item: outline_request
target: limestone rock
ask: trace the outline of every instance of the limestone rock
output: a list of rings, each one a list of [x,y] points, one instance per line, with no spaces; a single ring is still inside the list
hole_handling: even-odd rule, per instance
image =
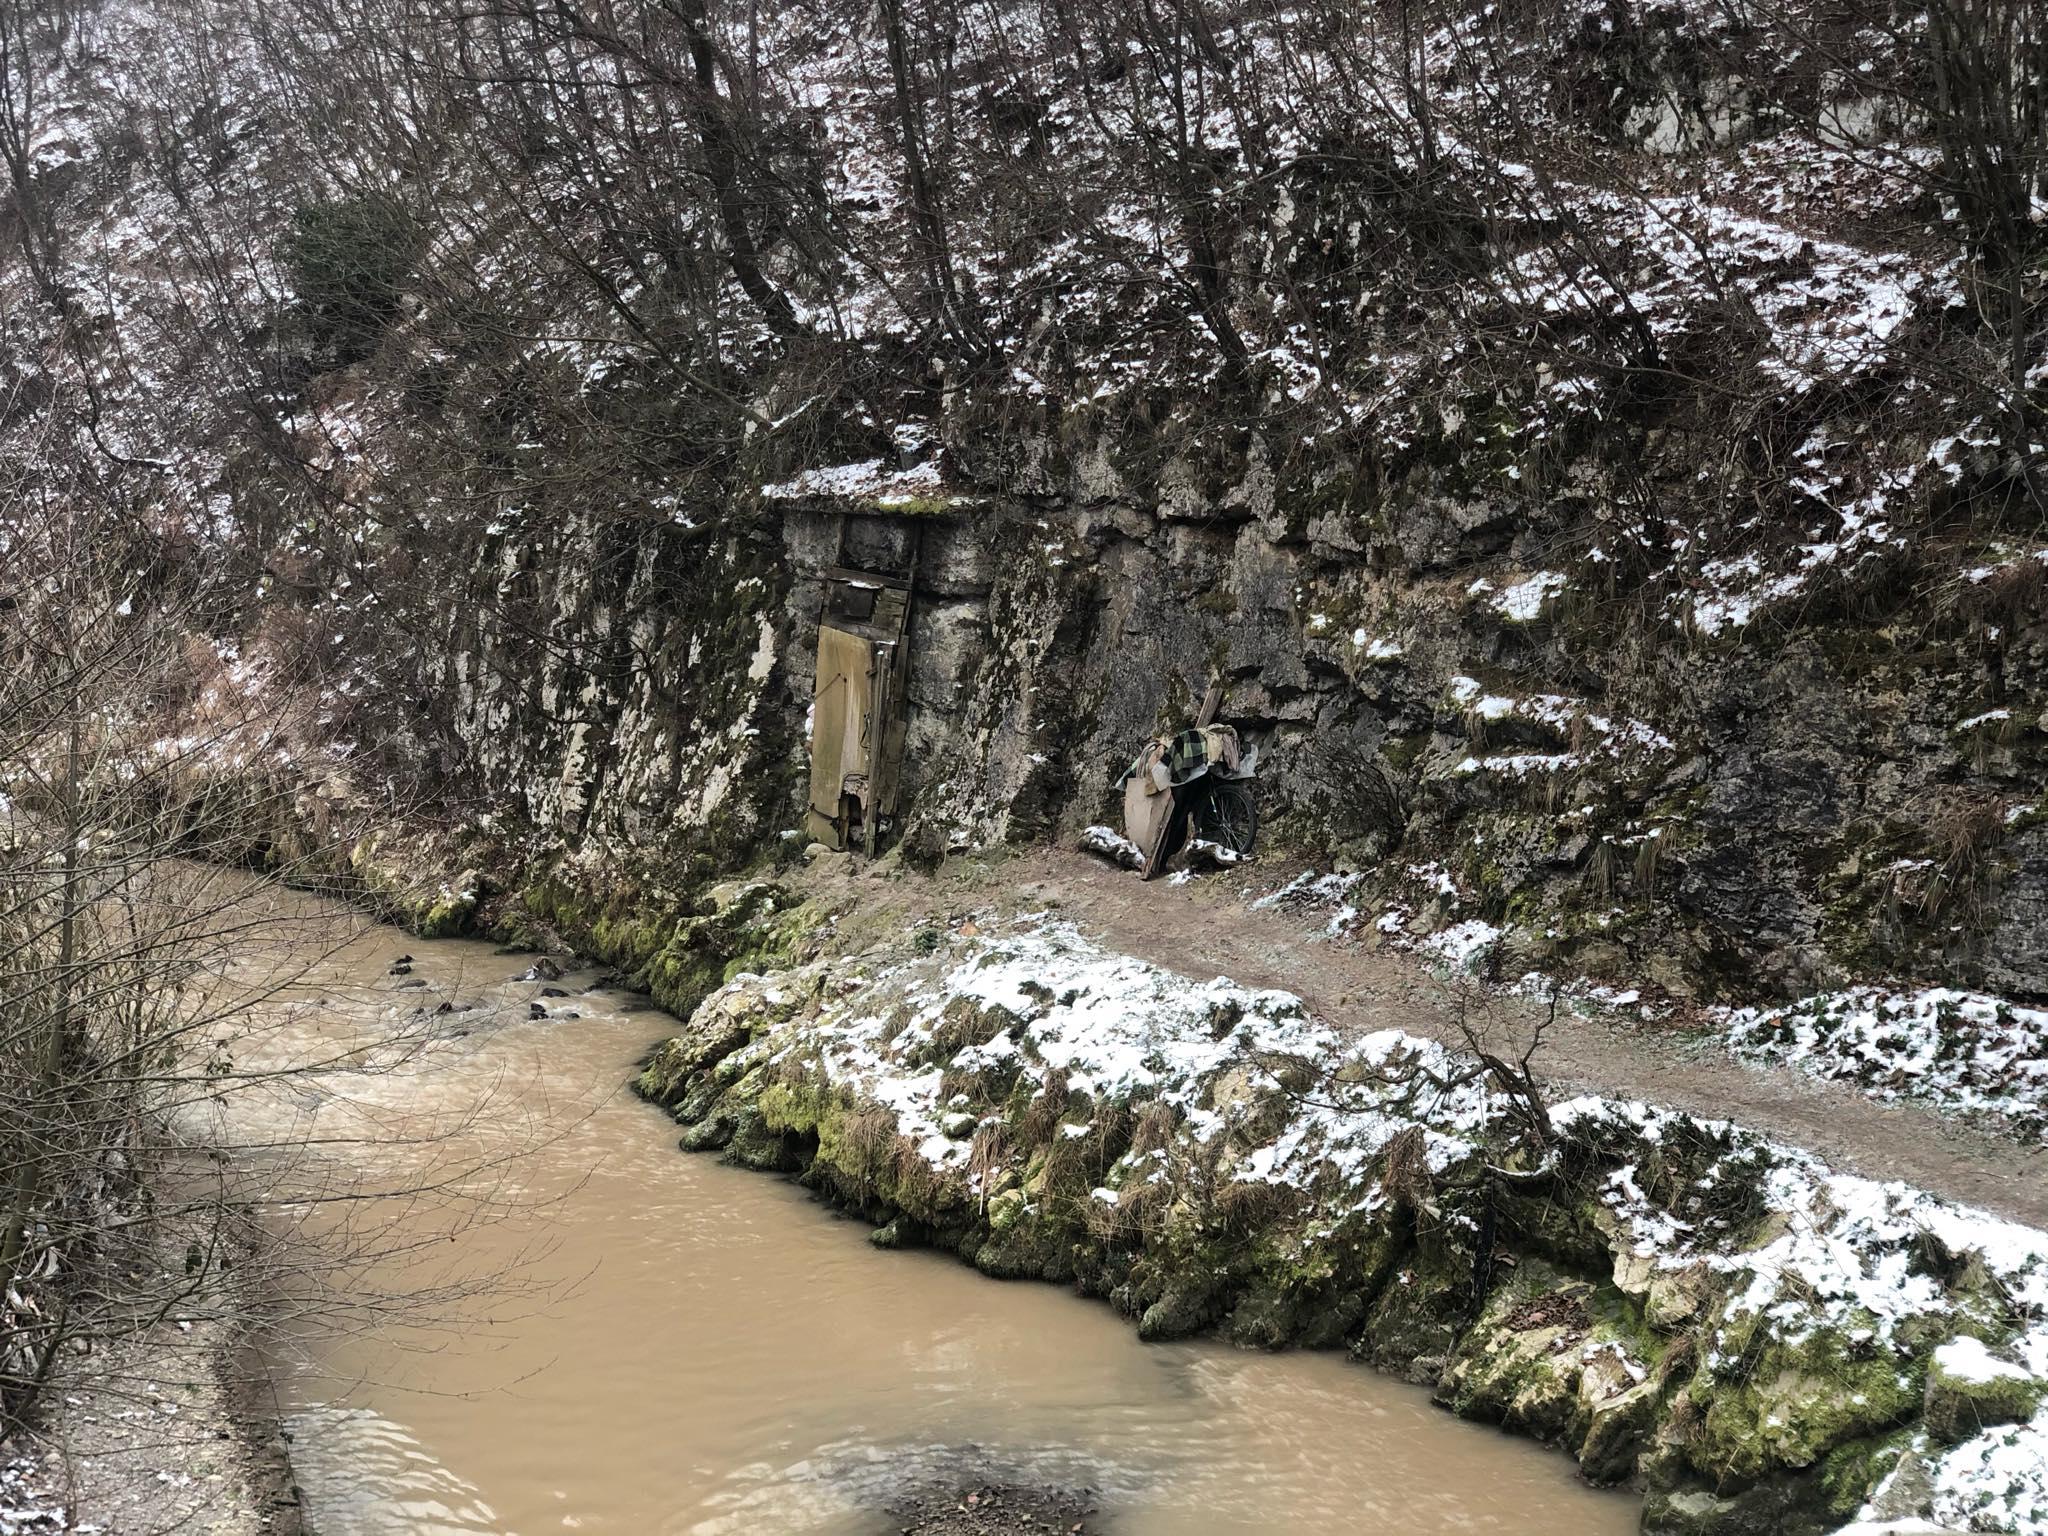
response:
[[[1582,1474],[1593,1484],[1621,1483],[1633,1475],[1639,1455],[1654,1427],[1660,1395],[1659,1385],[1617,1349],[1595,1349],[1586,1360],[1578,1382],[1577,1420],[1585,1426],[1577,1454]]]

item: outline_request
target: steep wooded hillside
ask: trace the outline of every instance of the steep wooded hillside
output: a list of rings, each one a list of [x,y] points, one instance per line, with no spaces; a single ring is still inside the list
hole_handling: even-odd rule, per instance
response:
[[[1716,997],[1813,990],[1859,976],[1932,974],[2021,996],[2048,994],[2048,625],[2043,616],[2040,15],[2037,6],[1583,3],[1488,6],[913,0],[749,6],[299,0],[251,11],[198,3],[8,8],[5,39],[7,548],[84,521],[125,554],[135,623],[197,584],[255,593],[195,644],[193,696],[292,687],[307,703],[261,768],[299,793],[298,812],[257,840],[351,839],[368,806],[416,805],[460,923],[478,891],[521,889],[586,936],[629,910],[659,950],[703,880],[778,848],[800,815],[818,577],[834,560],[917,563],[905,852],[1067,835],[1102,817],[1138,738],[1181,723],[1212,678],[1261,757],[1271,844],[1370,878],[1352,900],[1387,932],[1483,923],[1508,974],[1541,965]]]

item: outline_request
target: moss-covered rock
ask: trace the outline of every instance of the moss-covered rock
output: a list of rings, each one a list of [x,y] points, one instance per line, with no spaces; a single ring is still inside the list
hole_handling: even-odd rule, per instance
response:
[[[1814,1467],[1836,1447],[1886,1431],[1915,1415],[1921,1398],[1921,1369],[1912,1358],[1902,1358],[1874,1326],[1822,1327],[1797,1337],[1780,1332],[1763,1316],[1749,1315],[1731,1325],[1722,1341],[1719,1362],[1703,1367],[1690,1386],[1693,1402],[1704,1410],[1687,1448],[1692,1467],[1720,1488],[1740,1488],[1783,1473]]]
[[[1614,1372],[1589,1368],[1580,1375],[1578,1417],[1583,1429],[1576,1452],[1582,1475],[1594,1485],[1623,1484],[1635,1475],[1639,1457],[1653,1434],[1662,1398],[1661,1384],[1653,1380],[1632,1382],[1617,1364],[1622,1379],[1616,1380]]]
[[[1462,1416],[1502,1424],[1548,1441],[1576,1439],[1581,1347],[1592,1325],[1586,1303],[1593,1289],[1589,1283],[1573,1282],[1539,1260],[1520,1264],[1507,1284],[1497,1289],[1443,1371],[1436,1388],[1436,1399]]]
[[[753,1038],[782,1021],[795,1006],[801,990],[794,986],[784,991],[762,990],[722,991],[691,1013],[676,1034],[658,1048],[636,1078],[636,1091],[653,1102],[672,1108],[680,1104],[697,1078],[725,1061]]]
[[[681,893],[651,888],[621,876],[608,885],[561,866],[529,877],[521,896],[528,911],[579,950],[615,968],[627,986],[647,992],[658,1005],[685,1018],[707,997],[736,976],[785,969],[800,959],[806,940],[823,917],[776,882],[760,880],[688,885]]]
[[[738,1111],[720,1106],[706,1111],[689,1125],[680,1139],[679,1145],[685,1152],[709,1152],[722,1150],[731,1142],[738,1128],[740,1119]]]
[[[1373,1304],[1402,1257],[1403,1236],[1379,1214],[1361,1211],[1328,1229],[1311,1233],[1292,1228],[1261,1244],[1254,1266],[1224,1330],[1233,1343],[1256,1348],[1337,1348],[1357,1336]]]
[[[1452,1357],[1466,1324],[1468,1303],[1463,1285],[1418,1260],[1397,1269],[1380,1292],[1379,1299],[1353,1347],[1354,1354],[1376,1367],[1421,1385],[1435,1386]]]
[[[801,1155],[784,1134],[772,1128],[758,1111],[741,1110],[736,1115],[725,1148],[725,1158],[734,1164],[759,1171],[788,1173],[799,1171],[803,1165]]]
[[[1939,1444],[1959,1444],[1984,1430],[2029,1419],[2043,1398],[2043,1383],[2019,1365],[1995,1355],[1979,1340],[1966,1334],[1937,1349],[1928,1364],[1923,1409],[1926,1430]]]
[[[1073,1250],[1078,1234],[1070,1227],[1049,1217],[1042,1209],[1028,1199],[1020,1189],[1003,1198],[1000,1214],[995,1201],[991,1202],[989,1231],[971,1260],[982,1273],[1001,1279],[1037,1279],[1064,1283],[1074,1276]]]
[[[1139,1338],[1148,1341],[1166,1341],[1183,1338],[1202,1332],[1216,1322],[1225,1310],[1226,1276],[1190,1272],[1176,1275],[1162,1296],[1143,1310],[1138,1322]]]
[[[1879,1485],[1898,1467],[1903,1456],[1908,1455],[1915,1431],[1903,1428],[1888,1435],[1847,1442],[1829,1453],[1822,1465],[1821,1487],[1831,1515],[1846,1522],[1862,1509]]]
[[[465,937],[477,931],[480,877],[473,870],[459,877],[453,889],[445,889],[420,913],[414,926],[420,937],[430,939]]]

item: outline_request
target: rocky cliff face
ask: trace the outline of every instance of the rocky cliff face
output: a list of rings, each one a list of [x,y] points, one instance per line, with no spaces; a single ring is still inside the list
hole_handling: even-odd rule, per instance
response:
[[[1286,524],[1273,498],[1239,484],[1176,510],[1136,503],[961,493],[959,506],[891,517],[871,496],[803,497],[780,518],[792,579],[776,628],[777,668],[765,707],[793,719],[805,704],[821,569],[836,558],[841,521],[850,529],[847,559],[892,567],[915,536],[924,549],[913,637],[910,768],[913,846],[1061,835],[1113,815],[1113,784],[1139,740],[1182,723],[1212,677],[1228,682],[1224,715],[1261,746],[1262,791],[1276,844],[1365,873],[1393,923],[1419,933],[1474,917],[1503,928],[1501,965],[1566,967],[1686,993],[1818,987],[1855,970],[1940,971],[2021,995],[2041,991],[2040,723],[2048,639],[2025,560],[1958,583],[1947,614],[1885,589],[1896,572],[1718,635],[1670,624],[1651,634],[1601,587],[1598,563],[1549,571],[1507,549],[1459,560],[1455,528],[1414,513],[1414,563],[1398,564]]]
[[[1601,588],[1598,563],[1551,570],[1513,550],[1459,560],[1451,524],[1411,531],[1415,565],[1287,525],[1274,497],[1238,486],[1172,510],[1131,500],[1023,499],[1001,487],[945,487],[913,513],[891,512],[870,492],[779,496],[739,536],[591,517],[479,540],[470,574],[411,618],[427,634],[419,694],[460,783],[511,829],[628,862],[650,849],[689,847],[704,874],[753,857],[798,823],[821,576],[835,562],[894,570],[917,548],[904,841],[919,855],[988,840],[1062,839],[1115,814],[1114,780],[1144,737],[1182,724],[1211,678],[1226,681],[1225,716],[1259,746],[1268,846],[1366,876],[1367,915],[1416,936],[1475,918],[1500,930],[1498,967],[1558,968],[1705,997],[1818,988],[1862,972],[1937,973],[2019,996],[2043,992],[2048,859],[2040,800],[2048,634],[2025,553],[1928,605],[1886,588],[1894,573],[1714,636],[1640,615]]]
[[[830,564],[902,569],[917,546],[904,840],[915,855],[991,840],[1063,839],[1115,814],[1114,780],[1143,738],[1183,723],[1211,678],[1227,682],[1225,716],[1258,745],[1269,845],[1367,876],[1353,905],[1416,937],[1473,918],[1497,928],[1500,968],[1554,967],[1705,996],[1819,988],[1860,972],[1936,972],[2020,996],[2043,992],[2048,849],[2039,803],[2048,635],[2025,554],[1930,603],[1906,600],[1897,569],[1716,635],[1643,614],[1601,588],[1599,564],[1518,558],[1516,545],[1461,559],[1454,525],[1392,515],[1419,553],[1411,563],[1287,524],[1274,497],[1240,481],[1213,498],[1168,509],[1131,500],[1025,499],[1002,487],[944,487],[907,514],[879,504],[888,489],[774,497],[747,539],[716,542],[671,526],[631,533],[601,522],[485,545],[474,577],[484,600],[454,600],[433,679],[466,772],[538,828],[578,845],[645,848],[672,840],[742,858],[798,824],[821,577]]]

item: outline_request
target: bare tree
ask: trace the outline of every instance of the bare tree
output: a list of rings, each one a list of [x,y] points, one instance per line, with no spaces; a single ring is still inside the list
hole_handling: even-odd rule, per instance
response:
[[[289,1106],[323,1079],[403,1069],[434,1039],[438,1021],[424,1008],[326,1048],[289,1032],[306,979],[361,932],[365,919],[331,905],[312,912],[285,885],[333,879],[308,796],[317,789],[308,696],[284,655],[208,639],[245,595],[213,590],[203,568],[170,575],[147,560],[153,541],[106,487],[83,474],[67,482],[42,475],[0,503],[0,1053],[0,1440],[23,1427],[67,1355],[162,1323],[231,1312],[253,1291],[345,1326],[384,1315],[400,1298],[340,1280],[445,1240],[446,1220],[432,1232],[350,1219],[359,1208],[461,1194],[449,1208],[467,1223],[501,1209],[491,1188],[515,1145],[478,1146],[462,1134],[492,1113],[491,1094],[452,1117],[399,1111],[366,1124],[309,1123]],[[412,1158],[364,1171],[346,1151],[357,1139],[412,1145]],[[451,1302],[460,1283],[425,1273],[406,1304]],[[336,1213],[309,1242],[302,1216],[326,1207]]]

